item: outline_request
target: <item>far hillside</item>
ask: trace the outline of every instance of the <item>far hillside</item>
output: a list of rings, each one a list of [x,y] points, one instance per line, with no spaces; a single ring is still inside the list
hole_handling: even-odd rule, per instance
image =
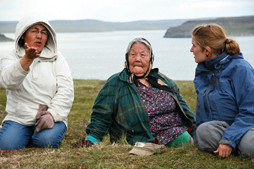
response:
[[[2,42],[13,41],[13,39],[7,37],[3,34],[0,33],[0,42]]]
[[[169,27],[177,26],[181,24],[186,21],[188,20],[186,19],[180,19],[158,20],[143,20],[128,22],[109,22],[97,20],[86,19],[84,20],[53,20],[49,21],[52,26],[53,26],[57,33],[64,32],[99,32],[118,31],[139,30],[165,30]],[[18,21],[0,21],[0,33],[13,33],[15,32],[15,28]]]
[[[241,17],[225,17],[213,19],[203,20],[191,20],[187,21],[180,25],[175,27],[172,27],[168,28],[164,36],[166,38],[187,38],[191,37],[191,33],[194,27],[198,26],[197,25],[214,23],[218,24],[224,27],[226,31],[226,34],[230,36],[254,36],[254,16],[245,16]]]

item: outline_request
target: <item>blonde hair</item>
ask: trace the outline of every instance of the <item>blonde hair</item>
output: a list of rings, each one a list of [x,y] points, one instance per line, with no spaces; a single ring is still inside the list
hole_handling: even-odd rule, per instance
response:
[[[225,30],[219,25],[217,24],[209,24],[205,25],[200,25],[194,28],[192,32],[192,35],[196,43],[203,49],[208,46],[209,47],[212,49],[212,53],[216,54],[214,55],[219,55],[225,51],[229,54],[232,55],[236,55],[240,54],[240,49],[239,45],[236,41],[232,39],[228,39],[226,36]]]

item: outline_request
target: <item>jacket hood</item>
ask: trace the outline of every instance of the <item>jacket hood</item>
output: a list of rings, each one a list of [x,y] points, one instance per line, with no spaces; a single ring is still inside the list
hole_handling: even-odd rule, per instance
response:
[[[18,23],[16,27],[15,38],[15,47],[16,53],[19,57],[23,57],[25,53],[24,47],[19,45],[18,43],[21,37],[32,25],[39,24],[43,25],[48,31],[49,32],[48,39],[42,51],[41,50],[40,58],[49,59],[51,59],[57,56],[57,51],[56,34],[54,29],[53,28],[46,19],[39,17],[24,17],[26,18],[22,18]]]

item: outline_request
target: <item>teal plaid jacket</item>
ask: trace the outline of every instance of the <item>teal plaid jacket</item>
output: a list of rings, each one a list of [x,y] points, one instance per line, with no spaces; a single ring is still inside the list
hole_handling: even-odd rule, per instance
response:
[[[129,144],[135,144],[135,142],[153,142],[157,143],[156,139],[152,135],[149,128],[149,120],[146,108],[140,97],[139,93],[134,83],[129,82],[126,68],[122,72],[115,74],[109,78],[99,93],[96,99],[93,107],[93,111],[91,115],[91,120],[86,129],[87,134],[92,136],[101,142],[105,135],[109,133],[111,143],[119,141],[122,136],[127,138],[126,139]],[[177,103],[181,113],[183,120],[183,124],[189,128],[188,132],[193,136],[195,132],[196,126],[196,120],[194,115],[192,111],[184,100],[175,82],[164,75],[160,73],[158,69],[153,69],[150,73],[150,75],[154,76],[163,81],[167,85],[172,88],[175,93],[170,93]]]

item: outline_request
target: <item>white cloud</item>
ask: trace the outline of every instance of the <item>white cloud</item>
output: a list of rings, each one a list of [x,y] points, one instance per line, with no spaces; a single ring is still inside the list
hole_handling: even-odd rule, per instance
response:
[[[188,18],[215,17],[224,16],[233,16],[254,15],[254,0],[226,0],[222,1],[218,0],[145,0],[69,0],[65,1],[61,0],[46,0],[42,1],[36,0],[0,0],[0,20],[19,20],[21,17],[29,15],[42,15],[50,20],[57,19],[70,19],[74,20],[81,19],[97,19],[107,21],[122,21],[145,20],[171,19]]]

